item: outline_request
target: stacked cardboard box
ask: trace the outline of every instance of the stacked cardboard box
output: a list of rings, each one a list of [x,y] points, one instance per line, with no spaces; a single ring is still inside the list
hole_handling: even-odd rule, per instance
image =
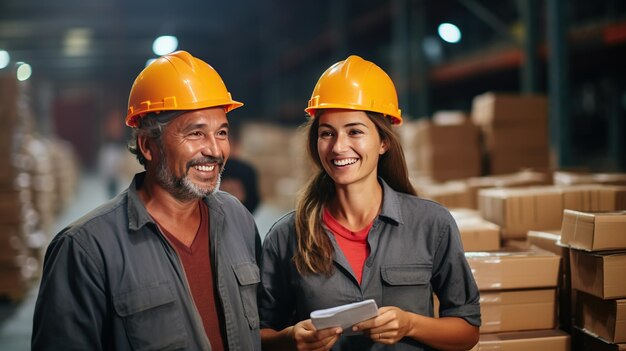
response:
[[[557,171],[553,173],[554,184],[559,185],[593,184],[616,185],[626,185],[626,173],[595,173],[577,172]]]
[[[551,178],[548,173],[538,172],[528,170],[524,170],[519,172],[507,174],[478,177],[469,178],[465,180],[468,188],[471,204],[471,208],[478,209],[478,192],[480,189],[495,188],[504,188],[523,187],[543,185],[547,185],[551,184]]]
[[[481,334],[478,344],[469,351],[511,351],[534,350],[570,351],[571,347],[571,338],[569,334],[559,330],[537,330],[535,331],[512,332],[492,334]]]
[[[533,248],[525,250],[507,247],[497,252],[469,252],[465,254],[481,294],[480,301],[481,305],[482,325],[480,329],[480,334],[533,330],[545,330],[554,329],[556,325],[556,289],[558,282],[560,262],[560,257],[551,252]]]
[[[470,196],[466,184],[461,181],[450,181],[443,183],[435,183],[429,180],[424,182],[424,178],[419,178],[417,179],[410,179],[412,184],[420,197],[438,202],[440,204],[449,208],[470,208]]]
[[[465,252],[492,251],[496,251],[500,249],[500,227],[483,219],[477,211],[469,209],[452,209],[451,213],[457,224]]]
[[[33,180],[27,169],[30,164],[28,156],[24,151],[23,144],[24,120],[19,118],[20,111],[21,87],[13,75],[7,76],[0,75],[0,137],[0,295],[15,300],[23,298],[39,268],[38,255],[33,255],[33,245],[42,244],[41,236],[34,237],[39,220],[39,216],[34,207],[32,186]]]
[[[542,169],[548,169],[550,165],[548,137],[548,109],[547,98],[543,96],[485,93],[474,98],[472,106],[471,117],[475,124],[479,125],[482,129],[489,162],[489,174],[499,174],[515,172],[525,168]]]
[[[533,230],[558,230],[561,226],[564,209],[596,211],[603,211],[623,209],[626,207],[626,187],[598,185],[580,185],[578,186],[544,186],[513,188],[492,188],[479,190],[479,210],[484,218],[502,227],[502,233],[503,239],[525,239],[527,232]]]
[[[553,187],[547,186],[545,187],[507,188],[499,188],[483,189],[479,191],[479,209],[483,217],[487,220],[501,226],[503,239],[525,239],[528,230],[552,230],[560,228],[563,210],[562,191]]]
[[[593,339],[585,342],[600,345],[598,349],[611,349],[620,350],[626,347],[626,269],[626,212],[585,212],[565,210],[563,220],[561,242],[570,248],[570,257],[572,288],[576,290],[575,301],[575,325],[582,340]]]
[[[418,170],[420,174],[429,176],[438,181],[445,181],[473,177],[481,175],[481,154],[479,145],[479,129],[463,113],[455,113],[455,119],[444,119],[446,122],[438,122],[443,119],[435,115],[432,120],[420,120],[417,124],[416,132],[418,159]]]
[[[272,124],[262,123],[247,123],[241,126],[240,151],[240,156],[254,165],[257,170],[260,194],[263,201],[283,209],[289,210],[294,208],[296,196],[308,178],[315,173],[312,166],[309,162],[305,147],[307,135],[303,129],[283,127]]]
[[[573,317],[572,313],[573,307],[573,293],[571,287],[571,279],[569,257],[569,248],[560,245],[560,230],[556,231],[529,231],[527,238],[528,243],[545,250],[553,252],[561,257],[562,261],[562,268],[559,276],[558,295],[558,306],[559,328],[570,333],[572,332],[572,321]]]

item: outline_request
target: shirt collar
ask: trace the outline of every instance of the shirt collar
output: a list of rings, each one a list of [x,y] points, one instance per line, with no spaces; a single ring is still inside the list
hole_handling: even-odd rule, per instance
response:
[[[383,179],[379,177],[378,179],[383,189],[383,201],[380,216],[387,218],[399,224],[403,224],[401,208],[399,194],[386,183]]]

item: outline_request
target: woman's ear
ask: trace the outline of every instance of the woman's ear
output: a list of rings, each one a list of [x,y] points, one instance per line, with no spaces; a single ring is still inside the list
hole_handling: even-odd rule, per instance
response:
[[[144,135],[139,135],[137,138],[137,145],[139,150],[143,156],[147,161],[152,161],[153,157],[151,147],[153,143],[152,139],[151,139]]]
[[[388,141],[386,140],[382,140],[381,142],[381,146],[379,151],[379,155],[383,155],[384,154],[388,151],[389,146],[388,145]]]

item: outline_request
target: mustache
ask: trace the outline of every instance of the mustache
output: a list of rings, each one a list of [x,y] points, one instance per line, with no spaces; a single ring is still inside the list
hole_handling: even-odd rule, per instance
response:
[[[223,157],[218,157],[206,156],[204,157],[198,157],[191,160],[186,164],[187,168],[188,169],[195,166],[204,164],[209,163],[215,163],[221,168],[222,168],[225,161]]]

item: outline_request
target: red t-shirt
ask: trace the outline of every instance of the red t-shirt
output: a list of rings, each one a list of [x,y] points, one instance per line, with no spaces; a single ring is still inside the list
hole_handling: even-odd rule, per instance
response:
[[[183,265],[189,286],[197,309],[202,319],[205,331],[210,341],[212,350],[225,350],[221,319],[218,314],[218,310],[219,302],[216,298],[216,294],[214,288],[212,267],[210,257],[209,230],[209,222],[208,207],[203,201],[199,201],[201,216],[201,221],[191,246],[187,246],[161,227],[161,229],[177,252]]]
[[[371,223],[361,230],[355,231],[351,231],[343,226],[333,217],[329,211],[325,208],[323,212],[323,222],[329,229],[333,233],[338,245],[342,251],[353,271],[360,285],[362,278],[362,273],[364,264],[370,252],[370,249],[367,240],[368,235],[373,223]]]

